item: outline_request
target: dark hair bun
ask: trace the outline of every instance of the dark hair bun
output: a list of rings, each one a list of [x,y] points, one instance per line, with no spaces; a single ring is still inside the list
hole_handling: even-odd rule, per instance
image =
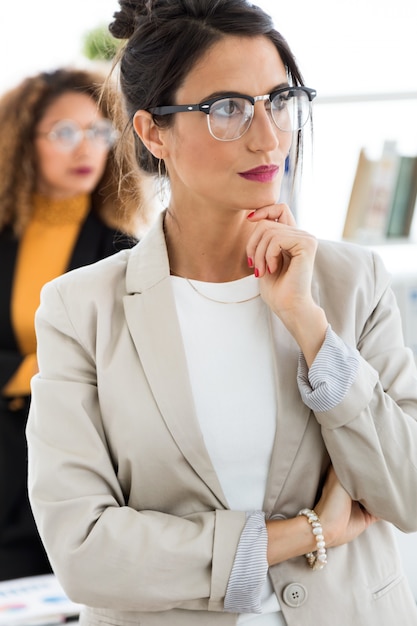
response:
[[[141,17],[148,16],[151,14],[154,3],[150,0],[119,0],[120,10],[113,15],[113,21],[109,26],[110,33],[117,39],[128,39],[134,32],[137,26],[140,21]]]

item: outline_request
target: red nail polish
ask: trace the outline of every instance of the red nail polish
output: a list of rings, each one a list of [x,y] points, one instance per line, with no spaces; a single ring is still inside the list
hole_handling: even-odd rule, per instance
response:
[[[248,257],[247,260],[249,268],[252,268],[253,266],[253,259],[250,257]]]
[[[259,276],[259,271],[256,267],[254,270],[254,274],[257,279]]]
[[[254,216],[255,215],[255,211],[252,211],[252,212],[248,214],[247,218],[250,218]]]

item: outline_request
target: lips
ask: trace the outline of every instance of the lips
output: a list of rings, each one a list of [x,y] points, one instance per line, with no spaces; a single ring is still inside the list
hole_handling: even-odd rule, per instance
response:
[[[78,175],[90,175],[93,171],[93,167],[83,166],[74,169],[73,172]]]
[[[264,165],[243,172],[239,172],[239,176],[247,180],[258,182],[272,182],[278,173],[280,168],[276,165]]]

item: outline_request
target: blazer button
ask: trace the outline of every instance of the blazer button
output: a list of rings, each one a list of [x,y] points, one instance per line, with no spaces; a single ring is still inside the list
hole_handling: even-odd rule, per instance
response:
[[[302,585],[298,583],[291,583],[286,586],[283,591],[283,600],[288,607],[295,608],[302,606],[306,601],[308,596],[307,589]]]

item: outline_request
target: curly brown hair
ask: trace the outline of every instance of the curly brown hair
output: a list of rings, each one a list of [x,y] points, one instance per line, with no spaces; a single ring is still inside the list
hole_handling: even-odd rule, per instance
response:
[[[115,88],[111,90],[108,83],[104,92],[102,87],[107,78],[95,71],[67,68],[61,68],[51,72],[43,72],[25,79],[18,85],[5,93],[0,99],[0,231],[7,227],[11,228],[18,237],[22,234],[30,218],[32,211],[32,199],[36,186],[36,171],[34,137],[36,127],[49,105],[63,93],[75,91],[87,94],[96,102],[102,115],[110,118],[118,96]],[[132,172],[130,165],[129,173],[120,178],[120,170],[116,163],[114,149],[110,149],[104,174],[92,194],[92,208],[107,225],[135,235],[140,227],[147,222],[147,207],[144,206],[146,181],[139,171]]]

